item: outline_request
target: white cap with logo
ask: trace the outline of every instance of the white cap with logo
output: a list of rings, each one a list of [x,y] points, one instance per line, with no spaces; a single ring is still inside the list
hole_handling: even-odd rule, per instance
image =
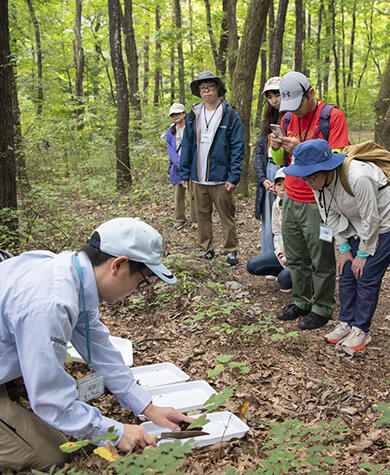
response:
[[[131,260],[144,263],[150,270],[162,280],[173,285],[176,281],[176,277],[163,265],[161,260],[162,242],[162,237],[153,227],[145,223],[139,218],[125,218],[115,218],[104,223],[95,230],[100,235],[100,244],[98,241],[91,239],[90,244],[95,247],[108,254],[115,257],[126,256]]]
[[[279,89],[282,97],[280,107],[280,111],[296,111],[300,108],[304,96],[311,87],[309,82],[305,75],[299,72],[292,71],[281,77]]]

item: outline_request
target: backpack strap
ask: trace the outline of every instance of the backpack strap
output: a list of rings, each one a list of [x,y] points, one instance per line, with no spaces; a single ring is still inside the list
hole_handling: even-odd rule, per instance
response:
[[[353,157],[347,155],[341,165],[338,167],[339,171],[340,181],[344,189],[349,195],[353,197],[354,195],[350,187],[348,177],[348,173],[350,164],[353,158]]]
[[[319,121],[319,126],[316,130],[314,136],[315,137],[320,130],[325,140],[327,141],[329,140],[330,132],[330,120],[331,112],[334,107],[336,107],[335,105],[330,103],[326,103],[323,107],[320,112]]]
[[[287,111],[283,118],[282,123],[283,121],[284,135],[287,136],[287,131],[290,121],[291,121],[292,113],[290,110],[288,113]]]

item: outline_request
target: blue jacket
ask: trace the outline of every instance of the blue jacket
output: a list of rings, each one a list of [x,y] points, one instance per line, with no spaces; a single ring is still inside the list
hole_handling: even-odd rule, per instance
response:
[[[167,150],[169,157],[169,172],[170,180],[171,184],[181,184],[181,178],[179,173],[180,161],[180,156],[176,149],[176,134],[172,134],[172,125],[167,131],[165,135],[166,141]]]
[[[228,182],[234,184],[239,182],[241,174],[241,165],[244,154],[244,141],[241,120],[238,113],[234,111],[229,139],[230,149],[229,157],[227,151],[227,146],[226,135],[231,107],[225,100],[222,104],[223,109],[222,118],[213,138],[209,154],[207,158],[207,168],[206,181],[215,182]],[[199,123],[199,116],[203,103],[192,105],[192,111],[187,115],[182,144],[182,149],[180,163],[180,175],[183,180],[193,179],[191,180],[199,183],[200,179],[198,173],[198,141],[200,137]],[[191,125],[190,123],[192,114],[196,115]]]
[[[255,154],[255,161],[254,163],[257,179],[256,199],[255,204],[255,218],[260,220],[263,214],[265,197],[265,189],[262,184],[265,179],[266,181],[267,161],[268,160],[267,156],[268,138],[266,134],[262,133],[261,134],[256,145]]]

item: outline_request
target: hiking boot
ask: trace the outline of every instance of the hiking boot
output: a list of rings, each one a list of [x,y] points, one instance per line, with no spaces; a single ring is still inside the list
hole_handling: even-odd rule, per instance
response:
[[[344,322],[339,322],[339,324],[330,332],[326,335],[325,336],[325,340],[329,343],[337,344],[338,343],[342,340],[348,335],[349,335],[351,331],[351,327],[348,323]]]
[[[236,266],[238,264],[238,260],[236,254],[236,252],[231,252],[226,255],[226,262],[231,266]]]
[[[204,258],[208,260],[209,260],[213,259],[215,255],[214,251],[200,251],[200,253],[198,255],[199,258]]]
[[[329,318],[319,315],[311,311],[306,315],[305,315],[303,319],[298,323],[298,327],[301,329],[305,330],[309,330],[318,328],[326,324],[329,320]]]
[[[187,221],[178,221],[173,224],[173,226],[176,230],[180,230],[181,229],[185,226],[186,222]]]
[[[277,279],[277,277],[272,275],[265,275],[265,279],[271,281],[276,281]]]
[[[282,310],[278,312],[277,317],[278,319],[283,320],[293,320],[301,316],[307,315],[310,311],[311,310],[304,310],[300,309],[297,305],[293,304],[290,304],[282,309]]]
[[[352,326],[351,330],[349,334],[346,338],[341,341],[340,345],[343,347],[347,347],[355,351],[359,351],[364,349],[366,345],[370,343],[372,339],[368,332],[367,333],[362,330],[358,327]]]
[[[191,227],[191,229],[195,229],[194,230],[198,228],[198,223],[196,222],[192,222]]]

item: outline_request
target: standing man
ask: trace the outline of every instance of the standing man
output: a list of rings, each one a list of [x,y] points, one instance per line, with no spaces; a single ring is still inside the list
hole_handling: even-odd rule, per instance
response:
[[[126,410],[131,410],[137,415],[142,413],[159,426],[180,430],[178,422],[192,420],[172,408],[157,407],[152,404],[150,394],[137,384],[130,369],[126,366],[120,353],[109,340],[109,331],[99,319],[98,306],[102,300],[112,304],[150,283],[152,278],[159,278],[172,285],[177,280],[161,262],[162,238],[156,230],[138,218],[117,218],[100,225],[92,235],[88,245],[79,252],[64,252],[57,255],[46,251],[31,251],[0,263],[0,472],[7,469],[22,471],[31,469],[45,470],[65,462],[67,456],[57,447],[68,440],[63,433],[79,439],[91,439],[105,434],[113,426],[118,436],[117,445],[125,453],[137,446],[155,445],[155,439],[140,426],[118,422],[102,415],[98,409],[86,403],[92,397],[83,397],[82,386],[94,397],[100,395],[106,386]],[[69,341],[94,371],[92,379],[76,382],[64,369]],[[14,403],[8,395],[7,386],[18,377],[23,377],[33,413]],[[104,445],[106,441],[100,440],[97,445]]]
[[[220,98],[227,92],[220,78],[207,71],[199,74],[196,80],[191,83],[191,92],[202,99],[202,102],[194,105],[191,112],[187,115],[182,146],[182,151],[180,163],[180,172],[183,186],[187,188],[189,179],[193,181],[196,206],[198,211],[198,236],[201,249],[199,257],[211,260],[215,256],[213,240],[212,219],[213,203],[217,209],[220,217],[223,230],[224,242],[223,250],[226,255],[226,260],[229,265],[234,266],[238,264],[237,254],[238,242],[235,221],[235,207],[233,197],[233,192],[240,179],[241,173],[241,165],[244,154],[244,144],[241,120],[237,112],[225,101]]]
[[[334,293],[335,289],[335,258],[333,240],[327,240],[324,232],[320,233],[320,228],[323,224],[312,189],[298,177],[287,175],[285,181],[286,196],[283,202],[282,234],[287,262],[290,269],[293,286],[293,303],[280,311],[277,316],[279,320],[291,320],[303,316],[298,325],[302,329],[315,329],[327,323],[335,307]],[[286,115],[282,119],[282,128],[285,136],[281,138],[271,134],[271,153],[276,164],[284,164],[284,154],[288,154],[289,162],[293,163],[293,148],[302,142],[313,139],[326,139],[334,152],[341,152],[344,147],[348,145],[348,136],[346,118],[342,111],[334,107],[326,115],[325,111],[330,108],[317,98],[308,80],[302,73],[293,71],[283,76],[280,82],[280,92],[282,96],[280,110],[293,112],[288,122]]]

